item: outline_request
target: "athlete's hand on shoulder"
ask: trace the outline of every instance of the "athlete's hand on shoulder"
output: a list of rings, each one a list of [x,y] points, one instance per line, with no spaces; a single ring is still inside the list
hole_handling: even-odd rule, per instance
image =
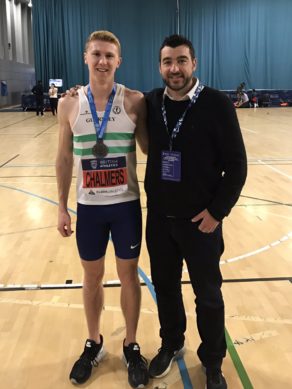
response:
[[[201,220],[201,222],[198,227],[199,230],[204,233],[210,233],[214,232],[218,225],[219,225],[219,221],[218,221],[211,215],[207,209],[205,209],[194,217],[194,218],[191,219],[192,222],[199,222],[197,221]]]
[[[61,97],[67,97],[65,96],[76,97],[78,94],[78,89],[82,88],[81,87],[81,85],[76,85],[75,87],[71,87],[70,89],[65,92],[61,94]]]
[[[63,237],[67,237],[71,236],[74,231],[72,231],[71,226],[71,218],[68,212],[69,211],[63,211],[59,210],[58,217],[58,230]]]

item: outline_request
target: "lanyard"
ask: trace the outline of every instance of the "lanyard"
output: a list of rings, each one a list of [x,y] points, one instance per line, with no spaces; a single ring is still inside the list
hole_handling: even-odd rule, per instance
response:
[[[186,109],[182,115],[177,122],[174,128],[170,137],[169,144],[170,151],[172,151],[172,149],[173,139],[177,136],[179,132],[184,119],[187,112],[193,104],[195,104],[199,96],[200,92],[204,89],[204,85],[200,84],[199,84]],[[164,97],[166,96],[163,96],[162,107],[161,106],[164,123],[168,131],[168,125],[167,121],[166,110],[164,102]]]
[[[114,85],[114,86],[108,100],[104,114],[101,124],[100,126],[99,121],[99,119],[96,110],[93,96],[89,85],[88,88],[88,92],[87,90],[88,99],[92,116],[96,133],[97,137],[97,139],[103,139],[104,132],[108,121],[114,98],[116,91],[116,85]]]

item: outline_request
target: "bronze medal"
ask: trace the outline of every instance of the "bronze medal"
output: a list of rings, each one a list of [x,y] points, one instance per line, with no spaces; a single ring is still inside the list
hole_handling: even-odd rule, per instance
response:
[[[92,151],[93,155],[99,158],[101,158],[106,157],[106,156],[108,153],[108,147],[103,143],[103,139],[98,139],[96,144],[93,146]]]

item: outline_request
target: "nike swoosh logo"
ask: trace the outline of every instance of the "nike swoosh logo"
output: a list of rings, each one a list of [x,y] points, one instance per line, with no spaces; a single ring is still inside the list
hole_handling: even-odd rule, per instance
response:
[[[135,245],[131,245],[130,248],[133,249],[134,249],[140,245],[140,241],[139,243]]]

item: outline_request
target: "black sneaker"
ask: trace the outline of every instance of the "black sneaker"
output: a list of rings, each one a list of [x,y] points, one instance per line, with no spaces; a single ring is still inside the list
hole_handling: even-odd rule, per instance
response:
[[[81,384],[87,381],[91,374],[93,366],[96,367],[105,354],[103,346],[103,338],[101,334],[100,336],[101,341],[98,345],[95,341],[88,339],[86,340],[84,350],[79,359],[75,363],[72,369],[69,377],[70,381],[74,384]]]
[[[207,380],[206,385],[206,389],[227,389],[227,384],[225,379],[220,369],[213,370],[211,369],[207,369],[206,372]]]
[[[128,381],[132,388],[143,388],[147,385],[149,380],[148,367],[147,361],[141,354],[139,345],[136,343],[131,343],[127,346],[123,346],[123,354],[126,365],[128,369]]]
[[[178,350],[173,350],[163,347],[158,350],[158,354],[154,357],[150,363],[149,370],[149,375],[154,378],[160,378],[166,375],[170,371],[172,364],[174,360],[179,358],[182,357],[183,353],[183,347]]]

